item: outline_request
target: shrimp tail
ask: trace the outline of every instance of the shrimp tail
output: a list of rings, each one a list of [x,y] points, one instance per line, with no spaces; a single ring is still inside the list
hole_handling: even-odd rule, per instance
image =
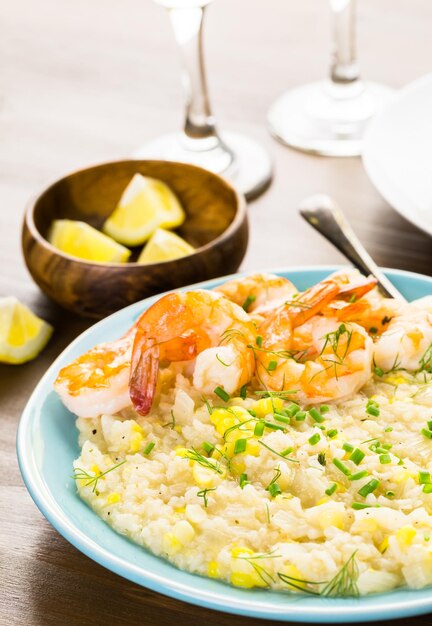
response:
[[[156,390],[158,377],[160,348],[153,338],[149,340],[145,333],[138,327],[136,333],[132,355],[131,371],[129,383],[130,397],[135,410],[141,415],[145,416],[150,412]]]

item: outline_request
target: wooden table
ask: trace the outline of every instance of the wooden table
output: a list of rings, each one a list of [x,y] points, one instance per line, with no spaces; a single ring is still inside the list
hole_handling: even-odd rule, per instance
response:
[[[21,411],[37,381],[58,353],[91,323],[63,312],[43,297],[28,276],[20,254],[20,226],[26,200],[49,181],[77,167],[128,155],[144,140],[180,125],[182,117],[182,97],[176,53],[167,18],[150,0],[62,0],[16,0],[0,4],[1,43],[0,61],[0,296],[14,294],[55,325],[56,333],[48,347],[38,360],[21,367],[0,366],[0,625],[106,626],[134,624],[187,626],[192,622],[209,625],[257,624],[261,622],[200,609],[148,591],[109,572],[82,555],[55,532],[33,504],[21,480],[15,456],[15,434]],[[262,141],[275,158],[275,179],[269,191],[250,206],[251,240],[243,269],[303,264],[338,263],[343,259],[299,218],[295,209],[302,197],[317,191],[330,192],[341,203],[361,239],[380,264],[432,274],[430,239],[398,216],[380,197],[367,178],[359,159],[327,159],[305,155],[280,146],[269,137],[264,126],[267,107],[286,88],[324,76],[329,56],[328,8],[326,0],[218,0],[209,10],[206,32],[207,57],[213,103],[222,127],[239,129]],[[398,87],[430,71],[432,7],[429,0],[360,0],[359,5],[359,40],[364,76]],[[407,624],[431,624],[431,616],[399,622]]]

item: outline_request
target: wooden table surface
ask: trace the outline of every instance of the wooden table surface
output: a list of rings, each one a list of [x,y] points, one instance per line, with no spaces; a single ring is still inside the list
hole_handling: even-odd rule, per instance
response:
[[[199,624],[226,626],[233,624],[258,624],[262,622],[201,609],[148,591],[109,572],[85,557],[58,535],[35,507],[22,482],[15,457],[15,436],[20,414],[39,378],[63,348],[91,323],[61,311],[41,294],[28,276],[20,252],[20,226],[26,201],[51,180],[75,168],[128,155],[143,141],[180,125],[182,118],[182,95],[175,47],[165,12],[148,0],[38,0],[17,0],[0,4],[0,294],[17,296],[52,323],[57,330],[47,349],[36,361],[20,367],[0,366],[0,625],[81,626]],[[335,196],[347,213],[358,234],[379,264],[432,274],[430,239],[396,214],[370,185],[359,159],[329,159],[309,156],[283,147],[272,140],[265,128],[266,110],[274,98],[289,87],[324,76],[329,58],[328,6],[326,0],[217,0],[207,13],[206,48],[212,98],[222,128],[240,129],[263,142],[274,157],[275,177],[271,189],[250,206],[251,241],[243,269],[341,262],[341,257],[297,216],[296,207],[303,196],[323,190]],[[364,76],[399,87],[431,70],[432,44],[430,29],[432,6],[429,0],[360,0],[359,5],[359,47]],[[402,624],[432,624],[432,616],[398,622]]]

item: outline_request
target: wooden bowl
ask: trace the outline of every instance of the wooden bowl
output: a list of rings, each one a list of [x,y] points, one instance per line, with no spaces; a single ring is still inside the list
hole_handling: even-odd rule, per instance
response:
[[[65,308],[85,317],[101,318],[127,305],[152,295],[196,282],[235,272],[238,268],[246,251],[248,239],[248,226],[245,200],[221,177],[197,167],[181,163],[145,160],[129,160],[98,165],[73,173],[59,180],[43,191],[26,210],[22,233],[22,244],[25,261],[34,280],[45,294]],[[52,220],[62,218],[79,219],[99,228],[114,209],[123,191],[135,173],[161,179],[171,187],[180,199],[187,216],[178,233],[197,249],[193,254],[176,260],[144,265],[133,262],[124,264],[88,262],[68,255],[53,247],[46,239]]]

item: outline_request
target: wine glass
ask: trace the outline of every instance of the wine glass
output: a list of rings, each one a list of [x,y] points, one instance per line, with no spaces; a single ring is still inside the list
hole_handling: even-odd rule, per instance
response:
[[[203,21],[205,8],[212,0],[153,0],[168,9],[175,37],[182,57],[183,71],[183,81],[186,93],[186,113],[183,131],[157,137],[139,148],[134,155],[137,158],[156,158],[191,163],[227,177],[248,199],[255,197],[265,190],[272,178],[272,166],[270,158],[262,146],[248,137],[238,133],[230,132],[219,134],[209,101],[203,54]]]
[[[373,116],[387,103],[394,93],[392,89],[382,84],[365,82],[360,79],[360,73],[356,55],[355,36],[355,0],[329,0],[332,14],[334,37],[334,50],[329,80],[304,85],[287,92],[274,102],[268,113],[268,121],[271,133],[284,144],[308,152],[330,156],[356,156],[361,154],[362,144],[365,128]]]

